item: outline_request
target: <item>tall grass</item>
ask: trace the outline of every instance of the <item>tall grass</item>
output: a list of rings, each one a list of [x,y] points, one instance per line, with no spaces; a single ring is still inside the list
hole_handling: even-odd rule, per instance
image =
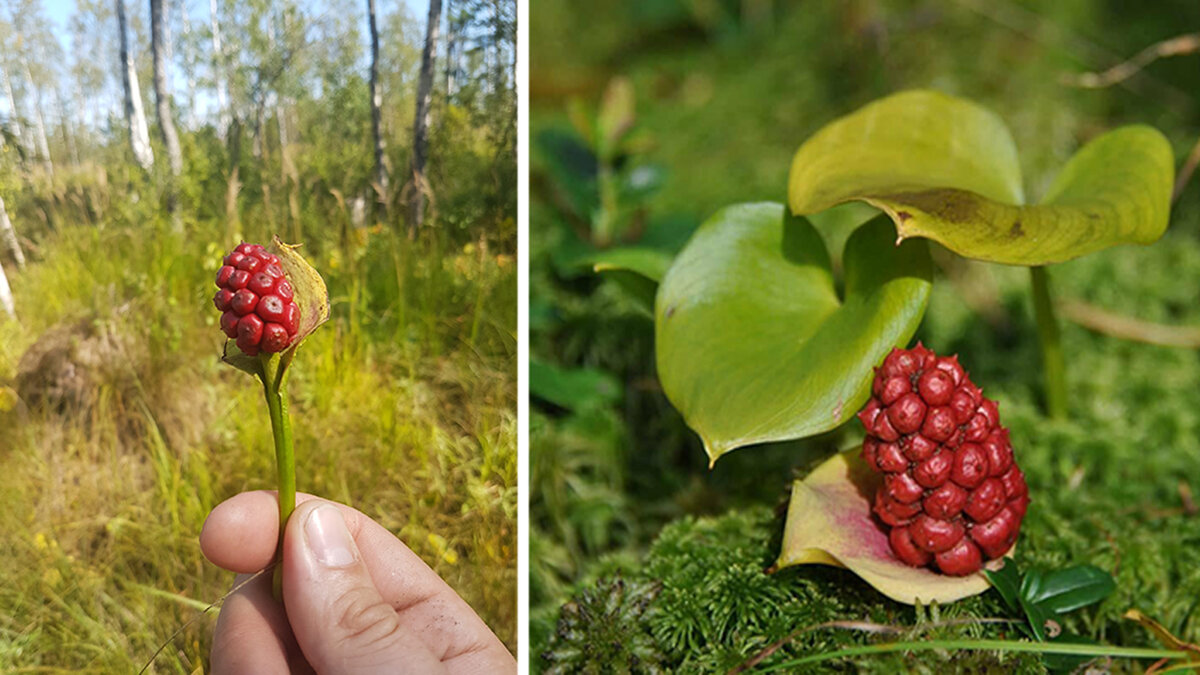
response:
[[[274,487],[273,446],[260,390],[247,375],[219,363],[222,338],[210,300],[219,256],[234,244],[216,222],[189,222],[185,238],[174,237],[156,220],[142,223],[131,206],[97,225],[64,225],[38,233],[33,262],[23,271],[9,270],[20,320],[0,319],[0,384],[24,398],[0,418],[0,529],[9,554],[0,570],[0,672],[135,672],[176,629],[197,618],[159,656],[149,672],[192,673],[206,665],[216,611],[201,616],[201,608],[225,594],[233,577],[204,561],[196,537],[212,506],[243,490]],[[485,240],[460,246],[434,233],[412,242],[379,228],[354,230],[345,241],[317,236],[303,250],[329,283],[334,316],[300,350],[290,378],[299,489],[354,505],[397,534],[467,600],[510,648],[515,648],[516,580],[515,268],[509,256],[489,254]],[[86,380],[76,398],[53,406],[27,394],[43,373],[17,379],[23,354],[59,339]],[[103,365],[87,364],[90,351],[103,353]],[[246,238],[264,240],[268,233],[251,231]]]

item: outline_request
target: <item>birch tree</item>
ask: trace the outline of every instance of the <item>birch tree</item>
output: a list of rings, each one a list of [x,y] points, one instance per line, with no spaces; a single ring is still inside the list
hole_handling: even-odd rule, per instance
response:
[[[210,0],[210,20],[212,43],[213,76],[215,83],[219,120],[217,132],[220,138],[225,139],[231,123],[229,104],[228,85],[224,68],[225,60],[222,45],[217,0]]]
[[[116,0],[116,9],[119,33],[120,56],[124,93],[124,115],[130,139],[131,147],[135,160],[143,170],[149,171],[154,161],[134,61],[129,51],[124,0]]]
[[[379,193],[379,202],[386,204],[388,187],[387,173],[384,163],[384,141],[381,128],[381,118],[382,96],[379,78],[379,38],[376,15],[376,0],[368,0],[368,11],[371,53],[371,59],[369,81],[371,101],[371,111],[374,157],[374,177]]]
[[[173,225],[177,231],[182,227],[178,214],[178,180],[182,170],[182,157],[176,130],[171,111],[168,78],[169,47],[165,44],[164,27],[170,23],[164,16],[166,9],[162,0],[150,0],[151,20],[151,41],[153,61],[153,81],[160,132],[167,152],[171,178],[167,193],[167,210],[173,217]]]
[[[409,235],[412,239],[423,223],[426,194],[430,192],[429,184],[424,175],[427,161],[428,143],[427,135],[430,113],[430,107],[440,19],[441,0],[430,0],[425,39],[418,85],[413,131],[413,145],[411,179],[413,194],[409,202]]]

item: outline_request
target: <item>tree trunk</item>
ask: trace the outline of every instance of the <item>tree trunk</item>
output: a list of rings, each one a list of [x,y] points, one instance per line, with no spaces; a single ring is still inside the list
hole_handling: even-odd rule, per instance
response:
[[[166,195],[168,212],[172,217],[172,225],[176,232],[182,231],[182,222],[178,212],[178,180],[182,170],[182,157],[178,138],[171,111],[169,90],[168,89],[169,37],[166,33],[166,28],[169,24],[168,8],[163,5],[163,0],[150,0],[151,18],[151,41],[153,61],[153,80],[160,131],[168,154],[170,177]]]
[[[3,83],[10,110],[10,126],[13,134],[18,144],[23,148],[25,147],[25,141],[22,127],[17,109],[10,78],[6,68],[3,72]]]
[[[441,0],[430,0],[426,35],[418,86],[413,132],[413,147],[411,181],[414,192],[409,204],[409,237],[414,238],[423,221],[426,194],[430,191],[429,186],[424,174],[426,166],[428,146],[427,135],[434,69],[440,20]]]
[[[61,93],[56,86],[53,90],[56,103],[59,113],[61,130],[64,141],[68,151],[72,166],[79,167],[80,160],[74,134],[71,129],[71,116],[68,111]]]
[[[180,2],[179,8],[181,12],[182,28],[182,49],[187,101],[187,110],[184,123],[185,128],[194,130],[197,126],[195,98],[195,73],[196,55],[190,39],[191,27],[186,2]]]
[[[228,102],[228,96],[227,85],[224,74],[224,59],[219,27],[217,0],[210,0],[210,11],[214,73],[216,84],[217,103],[219,115],[219,125],[217,131],[219,137],[224,139],[231,123],[231,117]]]
[[[377,204],[388,205],[388,180],[386,168],[384,164],[384,141],[381,128],[381,118],[382,96],[379,79],[379,36],[377,26],[375,0],[367,0],[371,49],[371,58],[369,82],[370,87],[373,143],[374,147],[374,178],[378,195]]]
[[[12,254],[16,262],[19,269],[24,268],[25,264],[25,258],[11,221],[6,210],[4,202],[0,197],[0,238],[2,238]]]
[[[0,305],[11,318],[16,319],[15,307],[7,278],[2,263],[0,263]]]
[[[120,55],[124,94],[124,114],[130,138],[131,147],[135,160],[144,171],[149,171],[153,164],[153,153],[149,140],[149,136],[134,62],[128,48],[124,0],[116,0],[116,7],[120,37]]]
[[[34,112],[33,117],[35,140],[37,144],[37,153],[44,167],[49,174],[53,176],[53,164],[50,156],[44,118],[42,110],[42,101],[40,89],[34,83],[27,59],[22,52],[20,62],[27,83],[34,96]]]
[[[458,24],[454,16],[452,0],[446,0],[447,29],[447,50],[445,66],[445,91],[448,99],[453,94],[455,85],[456,55],[458,32]]]

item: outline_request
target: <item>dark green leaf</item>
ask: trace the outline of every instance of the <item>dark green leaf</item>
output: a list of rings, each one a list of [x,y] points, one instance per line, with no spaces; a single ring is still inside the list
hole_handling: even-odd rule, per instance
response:
[[[1115,590],[1115,583],[1110,573],[1091,565],[1080,565],[1044,574],[1037,589],[1031,589],[1027,596],[1030,600],[1051,611],[1062,613],[1069,612],[1103,600]]]
[[[992,585],[1012,612],[1016,613],[1021,611],[1019,600],[1021,578],[1015,561],[1010,559],[997,571],[985,570],[985,574]]]
[[[1042,662],[1050,672],[1060,673],[1073,672],[1083,664],[1098,657],[1093,656],[1061,654],[1042,653]],[[1097,642],[1086,637],[1064,632],[1054,638],[1050,638],[1050,642],[1057,642],[1075,644],[1098,644]]]

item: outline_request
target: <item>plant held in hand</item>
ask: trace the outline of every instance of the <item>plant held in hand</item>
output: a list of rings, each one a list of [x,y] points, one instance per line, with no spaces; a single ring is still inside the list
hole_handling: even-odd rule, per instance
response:
[[[322,277],[290,246],[275,238],[269,250],[258,244],[242,243],[225,256],[216,277],[217,290],[212,303],[222,312],[220,327],[227,337],[222,360],[257,377],[263,386],[273,433],[277,464],[281,545],[285,524],[295,506],[296,485],[291,423],[287,408],[286,376],[296,349],[307,336],[329,317],[329,306],[327,290]],[[275,573],[275,590],[278,598],[280,578],[278,566]]]
[[[962,576],[977,572],[985,561],[1001,557],[1013,546],[1030,499],[1023,474],[1016,464],[1007,429],[1000,426],[997,403],[983,396],[954,357],[940,357],[919,344],[911,350],[893,349],[874,374],[871,398],[858,416],[867,431],[862,450],[863,460],[885,476],[876,493],[873,511],[890,529],[888,538],[891,550],[900,560],[914,567],[934,567],[946,575]]]

